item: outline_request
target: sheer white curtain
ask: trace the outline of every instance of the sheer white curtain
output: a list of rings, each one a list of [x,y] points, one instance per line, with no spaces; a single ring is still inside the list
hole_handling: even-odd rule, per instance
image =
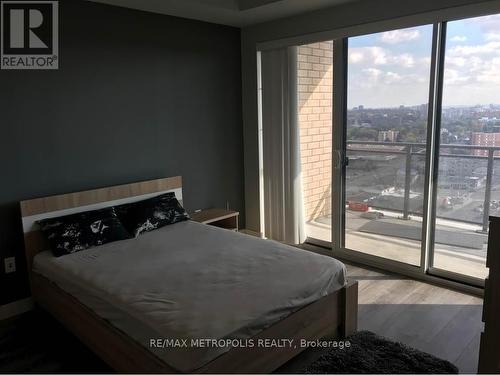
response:
[[[261,52],[262,112],[262,142],[264,219],[265,237],[291,244],[297,244],[305,241],[305,228],[303,214],[303,204],[300,162],[300,137],[298,124],[297,71],[297,52],[295,47],[265,51]]]

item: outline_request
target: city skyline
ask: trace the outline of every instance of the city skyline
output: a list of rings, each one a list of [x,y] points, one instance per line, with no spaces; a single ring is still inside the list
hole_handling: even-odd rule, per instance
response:
[[[362,105],[368,108],[393,108],[400,105],[413,106],[428,102],[432,35],[432,25],[425,25],[411,28],[349,38],[348,95],[348,109]],[[499,102],[498,93],[500,86],[500,15],[496,15],[448,22],[444,84],[443,105],[449,107],[487,105]]]
[[[348,107],[348,110],[357,110],[361,105],[364,110],[380,110],[387,109],[391,110],[403,107],[404,108],[414,108],[418,107],[427,106],[429,103],[420,103],[416,104],[408,105],[401,104],[392,106],[370,107],[362,103],[358,105],[353,107]],[[458,109],[462,108],[463,109],[481,107],[486,107],[490,106],[499,107],[500,110],[500,102],[496,103],[491,103],[479,104],[481,103],[465,105],[467,104],[459,105],[443,105],[442,108],[445,109]]]

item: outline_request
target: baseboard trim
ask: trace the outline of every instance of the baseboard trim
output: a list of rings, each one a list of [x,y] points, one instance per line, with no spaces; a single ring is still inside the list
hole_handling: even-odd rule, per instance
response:
[[[5,305],[0,306],[0,320],[4,320],[29,311],[33,309],[34,305],[34,300],[31,297],[12,302]]]
[[[264,238],[263,234],[258,232],[247,229],[240,229],[239,232],[242,233],[253,236],[261,238]]]

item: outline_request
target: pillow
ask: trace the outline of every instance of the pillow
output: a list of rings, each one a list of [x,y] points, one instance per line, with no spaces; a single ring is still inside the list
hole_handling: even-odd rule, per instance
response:
[[[42,231],[47,238],[51,247],[52,251],[56,257],[69,254],[115,241],[132,238],[118,218],[114,209],[111,207],[103,209],[85,212],[59,217],[46,219],[38,221]]]
[[[143,233],[154,230],[167,225],[190,219],[187,213],[177,200],[174,191],[148,199],[115,207],[118,216],[128,231],[136,237]]]

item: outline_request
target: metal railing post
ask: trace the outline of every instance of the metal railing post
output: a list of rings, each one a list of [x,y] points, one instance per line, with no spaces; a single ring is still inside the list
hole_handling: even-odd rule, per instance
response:
[[[406,162],[405,175],[404,196],[403,219],[407,220],[409,217],[410,204],[411,172],[412,145],[408,145],[406,148]]]
[[[483,232],[487,232],[489,223],[490,204],[491,194],[491,188],[493,171],[494,163],[494,150],[490,148],[488,151],[488,158],[487,171],[485,191],[485,196],[483,206],[483,221],[482,228]]]

